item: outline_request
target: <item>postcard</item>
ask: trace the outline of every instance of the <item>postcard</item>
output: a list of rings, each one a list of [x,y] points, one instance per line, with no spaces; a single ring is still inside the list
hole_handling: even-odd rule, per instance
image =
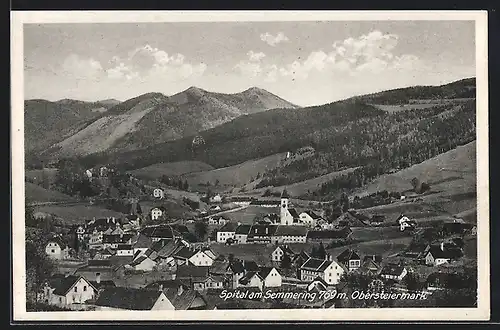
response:
[[[11,69],[12,81],[12,203],[13,316],[15,321],[229,320],[238,321],[413,321],[488,320],[490,315],[489,238],[487,12],[479,11],[73,11],[13,12],[12,17]]]

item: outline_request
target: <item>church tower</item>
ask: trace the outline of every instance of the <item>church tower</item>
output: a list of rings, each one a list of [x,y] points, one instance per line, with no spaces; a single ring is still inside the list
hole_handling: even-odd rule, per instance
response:
[[[280,213],[280,223],[283,225],[288,225],[293,223],[293,218],[289,212],[288,210],[289,200],[289,196],[286,190],[283,190],[282,195],[281,193]]]

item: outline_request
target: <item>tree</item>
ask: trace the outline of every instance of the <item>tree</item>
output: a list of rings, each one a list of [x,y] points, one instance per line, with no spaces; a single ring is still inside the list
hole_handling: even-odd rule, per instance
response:
[[[291,262],[292,262],[288,254],[289,253],[285,253],[281,261],[280,266],[282,269],[286,269],[287,270],[291,268]]]
[[[189,185],[186,179],[185,182],[184,180],[183,190],[188,191],[189,187]]]
[[[317,257],[320,259],[326,259],[326,251],[324,246],[322,242],[320,242],[317,252]]]
[[[34,210],[33,206],[29,205],[29,203],[27,200],[25,203],[25,226],[28,227],[38,227],[38,224],[34,216]]]
[[[37,231],[26,231],[26,251],[25,249],[26,257],[26,284],[27,300],[34,302],[36,299],[36,295],[41,289],[43,284],[53,272],[55,268],[52,262],[45,253],[45,245],[48,239],[48,233]]]
[[[194,226],[195,234],[199,241],[203,241],[208,231],[208,226],[204,221],[200,220],[201,221],[196,221]]]
[[[414,272],[410,272],[404,277],[403,281],[409,291],[415,291],[420,290],[422,285],[421,284],[420,279],[418,274]]]
[[[140,215],[142,215],[142,209],[139,203],[137,203],[136,208],[136,213]]]

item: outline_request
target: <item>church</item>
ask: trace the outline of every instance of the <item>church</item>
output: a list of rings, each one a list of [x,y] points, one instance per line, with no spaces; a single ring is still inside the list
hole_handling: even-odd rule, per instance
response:
[[[281,193],[280,214],[280,224],[283,225],[302,225],[299,214],[297,212],[294,208],[289,208],[289,196],[286,190],[283,190],[282,195]]]

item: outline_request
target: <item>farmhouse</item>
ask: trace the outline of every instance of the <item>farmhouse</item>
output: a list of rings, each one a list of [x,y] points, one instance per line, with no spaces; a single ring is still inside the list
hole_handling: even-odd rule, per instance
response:
[[[317,224],[318,220],[320,220],[323,218],[322,217],[314,212],[314,211],[309,210],[303,212],[299,215],[300,219],[301,222],[306,225],[311,227],[315,227]]]
[[[175,308],[163,292],[158,290],[116,287],[114,288],[106,288],[100,293],[95,305],[98,306],[100,311],[111,310],[174,310]]]
[[[226,243],[227,239],[232,238],[230,239],[235,239],[236,228],[239,226],[233,222],[228,222],[221,228],[217,231],[217,236],[216,238],[218,243]]]
[[[258,224],[254,224],[251,228],[247,237],[247,242],[257,244],[268,244],[276,242],[277,240],[274,235],[278,227],[277,225]]]
[[[298,243],[305,243],[306,241],[308,231],[306,227],[300,226],[290,226],[278,225],[274,235],[276,239],[279,244]]]
[[[56,236],[54,237],[48,241],[45,247],[45,251],[48,257],[52,259],[56,259],[59,260],[68,258],[70,249],[69,248],[64,242],[60,236]]]
[[[348,269],[348,271],[352,271],[358,269],[361,265],[361,259],[360,257],[354,250],[350,249],[345,249],[336,259]]]
[[[282,277],[281,275],[276,268],[272,267],[261,267],[258,274],[260,278],[261,278],[263,282],[263,286],[267,288],[274,287],[281,287],[282,285]]]
[[[277,246],[273,252],[271,254],[271,260],[274,262],[281,262],[283,259],[284,255],[288,255],[288,256],[292,261],[294,259],[295,255],[295,254],[290,248],[288,245],[283,245],[281,246]]]
[[[430,247],[426,253],[425,258],[425,264],[432,266],[438,266],[442,264],[451,262],[453,260],[460,258],[463,254],[461,249],[453,246],[451,247],[445,247],[445,243],[441,243],[440,245],[434,245],[430,246]]]
[[[164,193],[163,189],[159,188],[155,188],[153,191],[153,197],[157,198],[158,199],[163,199],[164,197]]]
[[[337,263],[337,262],[324,259],[310,258],[300,267],[300,279],[307,282],[312,281],[319,276],[323,280],[330,285],[334,284],[338,284],[342,275],[345,271],[341,264]]]
[[[235,230],[235,234],[234,238],[237,244],[246,244],[249,233],[252,227],[251,225],[240,224]]]
[[[58,275],[60,276],[55,276],[46,281],[42,289],[42,293],[39,297],[40,300],[48,304],[55,305],[62,307],[74,304],[79,304],[84,303],[89,300],[94,299],[97,293],[97,290],[88,280],[81,276],[68,276]]]
[[[407,271],[405,267],[401,264],[397,264],[389,263],[389,264],[383,267],[380,273],[380,277],[390,280],[395,280],[400,281],[407,275]]]

